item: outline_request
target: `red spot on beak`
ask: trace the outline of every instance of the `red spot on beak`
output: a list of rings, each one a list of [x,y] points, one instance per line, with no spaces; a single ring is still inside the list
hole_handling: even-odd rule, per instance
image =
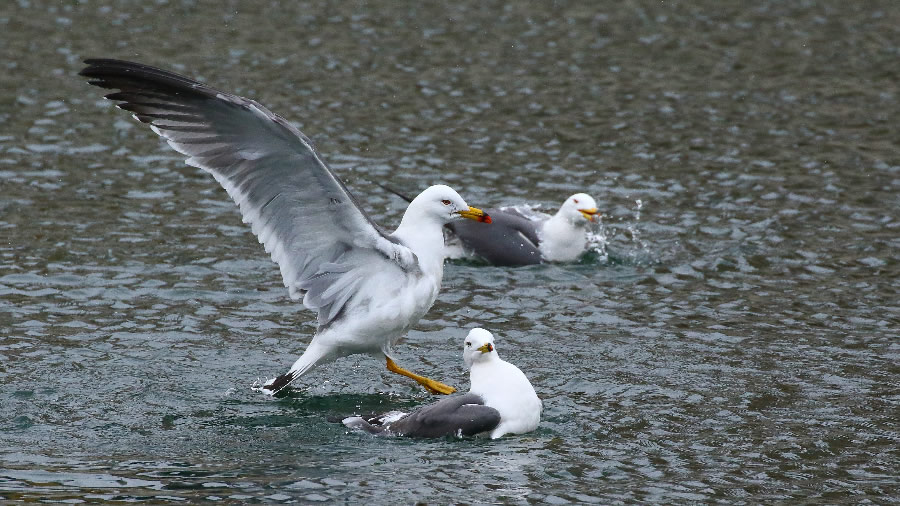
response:
[[[490,215],[486,214],[479,220],[483,222],[491,225],[492,221]]]

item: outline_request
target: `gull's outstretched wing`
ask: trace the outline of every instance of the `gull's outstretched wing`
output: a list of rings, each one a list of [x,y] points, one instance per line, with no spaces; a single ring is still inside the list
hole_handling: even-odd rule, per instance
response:
[[[220,91],[177,74],[142,64],[110,59],[89,59],[80,74],[90,79],[90,84],[118,91],[105,96],[119,103],[118,108],[133,112],[136,119],[147,124],[176,150],[187,156],[187,163],[211,173],[238,205],[243,218],[280,268],[284,283],[295,300],[305,295],[304,305],[319,312],[319,325],[326,325],[338,315],[358,282],[360,267],[372,268],[372,263],[384,262],[407,271],[417,270],[417,260],[410,250],[390,238],[369,218],[343,184],[321,159],[309,139],[284,119],[254,101]]]
[[[500,424],[501,418],[499,412],[495,409],[484,405],[483,399],[478,394],[468,393],[463,395],[447,398],[413,412],[387,426],[390,433],[411,437],[430,438],[448,436],[471,436],[492,430]]]

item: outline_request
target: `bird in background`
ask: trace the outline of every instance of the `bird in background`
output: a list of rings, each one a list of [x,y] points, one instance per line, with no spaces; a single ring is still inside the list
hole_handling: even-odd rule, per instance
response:
[[[493,265],[502,266],[520,266],[538,264],[546,262],[568,262],[576,260],[589,248],[589,225],[598,222],[600,217],[595,200],[585,193],[576,193],[565,200],[557,212],[551,216],[522,207],[484,208],[492,219],[492,225],[486,228],[477,223],[454,222],[446,225],[449,241],[459,241],[464,253],[480,258]],[[401,192],[381,183],[375,184],[409,202],[411,198]]]
[[[491,216],[469,205],[456,191],[445,185],[433,185],[411,200],[397,229],[390,234],[374,223],[335,173],[327,166],[308,138],[294,126],[255,101],[224,92],[178,74],[139,63],[110,59],[88,59],[81,73],[93,85],[117,91],[105,95],[168,142],[170,146],[187,157],[186,163],[212,174],[238,206],[243,219],[277,264],[291,297],[317,313],[318,328],[303,353],[285,373],[265,383],[260,390],[275,394],[317,366],[351,354],[369,354],[385,361],[387,370],[413,379],[432,393],[451,394],[455,388],[404,369],[395,363],[391,347],[432,307],[441,286],[444,258],[443,226],[465,218],[490,224]]]

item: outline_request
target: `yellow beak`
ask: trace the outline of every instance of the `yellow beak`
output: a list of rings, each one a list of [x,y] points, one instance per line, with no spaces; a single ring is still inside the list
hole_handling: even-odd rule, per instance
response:
[[[489,224],[492,223],[491,217],[483,211],[477,208],[469,207],[470,209],[456,212],[462,217]]]
[[[491,343],[485,343],[485,344],[478,348],[477,349],[477,350],[482,352],[483,353],[489,353],[493,351],[493,347]]]
[[[579,209],[579,213],[580,211],[586,220],[593,222],[595,221],[602,215],[598,213],[597,208],[591,208],[587,209]]]

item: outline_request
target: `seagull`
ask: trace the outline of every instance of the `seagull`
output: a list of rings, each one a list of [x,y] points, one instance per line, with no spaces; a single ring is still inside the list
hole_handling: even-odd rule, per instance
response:
[[[516,366],[501,359],[498,355],[493,335],[483,328],[473,328],[466,337],[463,354],[465,364],[470,368],[471,387],[469,393],[446,398],[408,414],[396,411],[378,415],[346,417],[342,421],[346,426],[381,435],[394,435],[419,438],[486,436],[495,439],[507,434],[520,434],[530,432],[538,426],[542,410],[542,403],[525,374]]]
[[[449,238],[457,238],[462,244],[464,250],[496,266],[518,266],[538,264],[546,262],[569,262],[575,260],[588,249],[588,224],[597,222],[600,216],[594,198],[584,193],[576,193],[566,200],[555,215],[550,216],[514,207],[492,208],[484,209],[492,217],[492,226],[487,228],[477,223],[463,222],[448,223]],[[411,198],[396,190],[380,183],[375,184],[409,202]]]
[[[187,157],[186,163],[212,174],[238,206],[243,219],[278,266],[291,298],[317,313],[317,330],[304,352],[286,373],[266,382],[260,390],[274,395],[317,366],[351,354],[368,354],[384,360],[389,371],[411,378],[433,393],[450,394],[455,388],[401,368],[393,359],[391,348],[433,305],[441,285],[444,259],[443,225],[465,218],[490,223],[489,214],[468,205],[458,193],[446,185],[429,186],[410,202],[397,229],[390,234],[374,223],[336,174],[327,166],[306,136],[284,119],[252,100],[221,91],[177,74],[139,63],[110,59],[88,59],[80,75],[87,77],[90,84],[118,91],[105,95],[168,142],[170,146]]]

